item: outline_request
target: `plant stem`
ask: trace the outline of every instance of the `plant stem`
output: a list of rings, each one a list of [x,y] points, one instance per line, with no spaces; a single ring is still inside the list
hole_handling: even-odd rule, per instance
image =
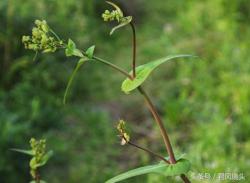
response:
[[[131,22],[130,21],[130,25],[132,29],[133,35],[133,53],[132,68],[132,77],[135,78],[136,76],[136,33],[134,24]]]
[[[173,164],[177,163],[176,162],[176,161],[173,151],[171,143],[166,130],[162,121],[155,107],[147,94],[141,86],[139,86],[138,89],[139,91],[143,96],[153,116],[159,127],[165,144],[166,148],[167,151],[170,159],[170,163]]]
[[[139,92],[143,95],[146,102],[152,114],[160,129],[165,145],[170,159],[170,163],[173,164],[177,163],[174,155],[172,146],[166,130],[162,121],[155,107],[147,94],[144,89],[140,86],[138,88]],[[187,178],[185,174],[181,174],[180,176],[183,181],[183,182],[187,183],[191,183],[189,179]]]
[[[191,183],[191,182],[185,174],[181,174],[180,176],[183,181],[183,182],[187,183]]]
[[[93,56],[93,60],[98,61],[106,65],[111,67],[121,73],[127,77],[132,80],[133,79],[131,75],[126,71],[116,65],[111,63],[111,62],[108,61],[95,56]]]
[[[40,183],[40,176],[38,170],[35,170],[35,181],[36,183]]]
[[[176,162],[172,148],[171,144],[166,131],[160,117],[150,99],[140,85],[138,88],[139,92],[143,95],[148,105],[150,110],[154,117],[161,130],[162,134],[165,144],[168,144],[168,146],[166,146],[170,159],[170,163],[176,163]],[[93,59],[110,67],[111,67],[119,72],[125,76],[132,80],[133,79],[130,74],[119,67],[115,65],[110,62],[95,56],[93,56]],[[182,176],[180,176],[184,183],[191,183],[187,177],[183,174],[180,175]],[[169,148],[172,153],[171,155],[168,150]],[[145,150],[145,149],[140,148],[140,149]],[[84,51],[83,54],[85,54]],[[172,161],[171,159],[172,156]]]
[[[169,164],[171,163],[162,156],[150,150],[140,146],[136,144],[131,142],[132,141],[127,141],[126,138],[123,137],[123,138],[128,144],[144,151],[160,159],[168,164]]]
[[[170,158],[170,162],[171,164],[175,164],[176,162],[175,156],[174,155],[172,146],[166,130],[162,121],[155,107],[147,94],[141,86],[138,87],[139,92],[143,95],[148,106],[159,127],[165,144],[168,154]],[[180,176],[183,181],[183,182],[187,183],[191,183],[189,179],[187,178],[185,174],[181,174]]]

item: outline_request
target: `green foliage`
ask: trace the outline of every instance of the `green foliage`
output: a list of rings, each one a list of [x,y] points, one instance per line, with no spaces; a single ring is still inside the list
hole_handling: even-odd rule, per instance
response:
[[[66,104],[66,100],[70,87],[71,86],[75,76],[77,73],[77,72],[83,64],[87,61],[89,61],[85,58],[81,58],[77,63],[76,67],[75,68],[68,81],[66,89],[64,94],[63,103]]]
[[[30,165],[30,173],[33,179],[34,180],[30,182],[37,182],[38,179],[40,182],[40,175],[38,175],[38,168],[44,166],[47,162],[52,156],[53,155],[53,151],[49,150],[51,151],[46,152],[46,141],[45,139],[37,140],[33,138],[31,138],[30,142],[31,150],[13,149],[11,150],[32,156],[32,160],[31,158],[29,165]],[[42,182],[44,182],[43,180]]]
[[[93,46],[89,47],[86,51],[86,56],[90,59],[94,58],[93,57],[94,52],[95,48],[94,44]]]
[[[136,129],[139,133],[137,137],[139,143],[147,145],[153,141],[160,138],[156,128],[149,123],[152,119],[141,107],[141,101],[131,95],[128,100],[119,94],[119,84],[122,77],[118,74],[114,76],[109,70],[97,64],[93,67],[86,64],[86,69],[75,78],[76,85],[71,89],[71,102],[66,107],[61,105],[66,82],[74,68],[73,58],[64,59],[63,53],[44,55],[38,54],[39,63],[32,63],[33,54],[23,50],[20,41],[21,36],[30,31],[31,23],[36,19],[46,19],[55,30],[64,38],[70,37],[77,41],[78,48],[86,48],[94,39],[98,48],[98,55],[113,59],[114,63],[128,69],[130,65],[127,61],[131,59],[130,49],[124,49],[132,45],[126,31],[121,31],[119,38],[116,34],[110,39],[106,34],[107,26],[103,26],[98,18],[104,7],[102,1],[71,0],[39,1],[27,0],[5,1],[0,1],[0,19],[1,23],[0,40],[1,53],[0,72],[0,179],[2,183],[28,182],[26,158],[5,150],[11,147],[22,147],[30,137],[39,134],[43,134],[58,155],[53,158],[53,162],[44,167],[46,179],[54,183],[74,183],[86,180],[90,183],[99,183],[118,173],[139,165],[152,164],[151,158],[143,153],[138,156],[133,149],[129,148],[121,154],[121,148],[116,143],[115,134],[109,122],[123,115],[133,118],[132,128],[139,124],[142,129]],[[166,125],[171,133],[174,147],[178,144],[177,152],[186,152],[193,165],[191,173],[207,172],[214,173],[227,171],[232,172],[242,172],[248,177],[249,164],[246,158],[250,155],[249,130],[249,68],[249,39],[250,35],[249,22],[249,4],[247,0],[231,1],[222,0],[186,1],[179,0],[167,2],[156,0],[151,2],[144,3],[140,1],[122,2],[127,12],[135,17],[138,34],[138,63],[143,64],[159,55],[163,55],[175,53],[195,53],[204,60],[202,62],[170,63],[149,78],[153,80],[146,85],[157,104],[164,106],[160,111]],[[179,182],[179,180],[151,174],[145,176],[139,176],[127,181],[131,183]],[[152,147],[157,151],[165,153],[165,149],[160,145],[153,143]],[[102,144],[106,144],[100,156],[99,152]],[[7,51],[5,46],[11,43],[11,49]],[[150,139],[144,138],[150,129]],[[192,183],[197,183],[202,181],[193,179]],[[8,9],[12,10],[7,14]],[[92,84],[88,85],[91,79]],[[93,102],[98,105],[93,106]],[[125,104],[117,107],[121,103]]]
[[[124,80],[121,87],[122,91],[123,91],[128,94],[131,91],[135,89],[139,86],[145,81],[152,71],[160,65],[164,63],[173,59],[187,57],[193,57],[190,55],[178,55],[174,56],[170,56],[159,59],[155,61],[152,61],[146,64],[136,67],[136,77],[132,80],[128,78]],[[132,73],[132,72],[133,71],[129,72]]]
[[[34,156],[34,152],[31,150],[25,150],[13,148],[11,150],[25,154],[32,156]]]
[[[44,156],[46,144],[44,140],[40,140],[38,143],[35,139],[31,139],[30,143],[34,154],[30,162],[31,172],[33,179],[39,182],[39,176],[37,173],[37,168],[46,164],[47,161],[53,153],[51,151]],[[77,56],[81,58],[85,55],[89,58],[102,63],[111,67],[124,75],[129,76],[128,73],[117,66],[109,62],[99,58],[93,56],[95,46],[93,46],[87,49],[87,51],[82,53],[79,49],[76,48],[76,44],[69,38],[65,51],[66,56]],[[142,66],[142,73],[147,73],[141,75],[142,79],[141,83],[145,80],[152,70],[161,64],[173,58],[184,57],[191,56],[189,55],[180,55],[158,60]],[[130,142],[130,137],[125,130],[125,122],[121,119],[117,127],[118,130],[122,139],[121,145],[130,144],[138,148],[158,157],[162,157],[151,151],[145,149],[131,143]],[[182,165],[178,165],[183,162],[180,161],[170,166],[169,170],[163,172],[167,176],[174,176],[179,175],[184,173],[180,171],[185,169]],[[106,12],[105,16],[103,16],[105,21],[110,19],[112,21],[115,17],[118,22],[125,22],[121,19],[123,18],[123,14],[119,8],[119,7],[112,3],[107,2],[114,6],[117,10],[109,15],[108,16],[109,12]],[[38,33],[46,34],[49,30],[46,21],[42,21],[36,20],[35,23],[39,28],[32,28],[38,30],[33,32],[31,37],[36,39]],[[65,105],[67,93],[75,75],[79,68],[85,61],[84,59],[80,59],[69,81],[65,92],[64,99],[64,103]],[[124,176],[129,175],[133,176],[147,173],[146,169],[147,170],[153,169],[155,168],[143,168],[131,171]],[[46,43],[49,44],[48,42],[43,42],[43,38],[41,38],[41,41],[39,36],[43,37],[42,35],[38,35],[38,40],[34,42],[42,42],[42,46],[46,47]],[[156,118],[158,124],[160,124],[161,132],[165,130],[161,121]],[[54,31],[52,33],[56,36],[63,46],[63,40],[62,42]],[[29,41],[29,36],[24,36],[24,42]],[[152,106],[152,114],[157,113],[156,110]],[[166,144],[167,149],[172,148],[170,143]],[[174,154],[168,150],[170,156],[174,157]],[[135,49],[136,43],[133,39],[134,51]],[[35,51],[41,50],[43,49],[32,49]],[[164,135],[164,141],[168,140]],[[25,45],[26,50],[30,48]],[[136,33],[133,30],[134,38]],[[133,70],[136,69],[133,63]],[[149,100],[147,96],[144,98]],[[180,174],[176,174],[177,172],[181,172]],[[34,32],[39,32],[35,34]],[[130,22],[126,22],[126,24]]]
[[[190,163],[188,160],[184,159],[179,159],[176,164],[167,164],[164,162],[154,165],[150,165],[134,169],[127,172],[121,174],[117,176],[112,178],[105,182],[106,183],[113,183],[117,182],[133,177],[145,174],[153,173],[160,174],[166,176],[175,176],[186,173],[190,170]]]
[[[67,57],[72,56],[83,57],[83,55],[80,50],[76,48],[76,44],[70,39],[69,38],[67,46],[65,50],[65,54]]]

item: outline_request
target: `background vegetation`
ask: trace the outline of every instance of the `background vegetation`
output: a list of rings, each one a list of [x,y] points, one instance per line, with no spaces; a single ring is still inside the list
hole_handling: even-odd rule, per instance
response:
[[[44,179],[52,183],[99,183],[121,172],[138,165],[145,165],[156,160],[151,157],[130,147],[121,147],[114,128],[115,121],[121,117],[126,119],[134,132],[132,137],[137,143],[165,154],[164,146],[157,128],[146,108],[142,107],[143,101],[137,94],[125,95],[120,92],[120,83],[124,78],[99,64],[84,65],[77,77],[66,106],[62,105],[63,94],[68,78],[77,60],[66,59],[63,53],[39,55],[37,62],[32,61],[33,53],[25,50],[21,43],[21,35],[29,33],[35,19],[44,19],[66,40],[69,36],[83,48],[96,44],[96,54],[129,69],[131,56],[131,33],[129,29],[117,32],[111,38],[108,34],[110,27],[101,21],[101,14],[106,7],[104,1],[96,0],[0,0],[0,183],[22,183],[30,181],[27,157],[7,150],[12,147],[27,148],[30,137],[47,138],[49,147],[55,151],[55,155],[43,172]],[[183,61],[166,64],[145,84],[158,107],[168,129],[176,154],[185,153],[192,163],[192,171],[189,176],[206,173],[238,172],[249,178],[250,155],[250,109],[249,105],[250,97],[250,41],[250,5],[248,0],[205,0],[201,1],[191,0],[157,0],[151,1],[135,0],[119,1],[127,14],[134,16],[137,28],[138,40],[138,63],[141,64],[169,54],[182,53],[194,54],[200,56],[200,60]],[[127,180],[135,183],[144,182],[151,183],[169,181],[164,177],[149,175]],[[202,181],[192,178],[193,182],[212,182],[208,180]]]

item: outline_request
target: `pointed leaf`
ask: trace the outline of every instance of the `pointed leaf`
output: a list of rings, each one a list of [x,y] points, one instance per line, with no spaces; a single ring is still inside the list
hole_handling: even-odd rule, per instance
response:
[[[32,156],[34,156],[34,154],[32,150],[25,150],[13,148],[9,150],[11,150],[14,151],[25,154]]]
[[[52,150],[51,150],[45,154],[42,159],[40,163],[36,165],[38,166],[36,167],[39,167],[44,166],[47,162],[53,155],[54,154]]]
[[[88,58],[91,59],[93,58],[94,51],[95,49],[95,45],[94,45],[90,47],[89,47],[86,52]]]
[[[166,176],[175,176],[186,173],[190,170],[190,164],[188,160],[184,159],[179,159],[176,164],[172,164],[160,163],[159,164],[146,166],[134,169],[127,172],[121,174],[117,176],[112,178],[105,182],[106,183],[113,183],[117,182],[133,177],[145,174],[153,173],[157,173]]]
[[[125,79],[122,84],[121,88],[125,93],[129,93],[131,91],[135,89],[139,86],[145,81],[152,71],[160,65],[166,62],[177,58],[190,57],[195,57],[191,55],[176,55],[174,56],[170,56],[156,60],[140,66],[136,67],[136,78],[135,78],[132,80],[128,78]],[[129,72],[132,73],[132,72],[133,71]]]
[[[76,47],[76,44],[70,39],[69,38],[67,46],[65,50],[65,53],[67,57],[72,56],[84,57],[83,56],[83,55],[80,50],[79,51]]]
[[[82,58],[78,61],[78,62],[73,72],[70,77],[69,81],[68,81],[66,89],[64,95],[63,103],[66,104],[66,100],[70,87],[77,72],[81,66],[81,65],[87,61],[89,60]]]
[[[121,23],[113,28],[112,29],[110,33],[111,36],[116,30],[129,24],[132,20],[132,16],[126,16],[128,17],[123,17],[120,22]]]

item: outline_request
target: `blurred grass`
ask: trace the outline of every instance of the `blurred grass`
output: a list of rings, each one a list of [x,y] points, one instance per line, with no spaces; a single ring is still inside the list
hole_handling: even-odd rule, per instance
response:
[[[67,80],[77,60],[65,58],[63,53],[39,55],[37,62],[32,62],[33,53],[24,50],[20,40],[21,35],[29,33],[34,19],[46,19],[53,29],[66,40],[69,36],[83,48],[96,44],[96,55],[109,59],[129,70],[131,57],[131,34],[129,28],[115,33],[111,38],[108,34],[110,26],[102,22],[100,14],[107,7],[103,1],[43,0],[39,1],[3,0],[0,4],[0,153],[0,183],[29,182],[28,159],[7,149],[14,147],[18,148],[27,146],[30,137],[44,137],[48,139],[50,149],[54,149],[56,154],[42,173],[49,182],[58,182],[77,183],[82,182],[99,183],[123,171],[156,161],[149,156],[130,147],[120,147],[114,127],[118,118],[125,118],[134,132],[131,137],[140,144],[166,155],[157,127],[147,109],[143,107],[143,101],[138,94],[125,95],[120,92],[120,83],[124,78],[110,69],[97,63],[84,65],[75,81],[66,106],[62,105],[63,94]],[[127,13],[135,17],[138,40],[138,65],[170,54],[183,53],[198,55],[199,59],[174,62],[163,65],[145,84],[167,126],[176,153],[180,154],[184,152],[193,164],[189,177],[200,172],[209,173],[237,172],[249,177],[250,158],[249,121],[250,114],[248,102],[250,98],[250,64],[249,47],[250,29],[249,18],[250,7],[247,0],[212,0],[196,1],[172,0],[164,1],[156,0],[152,2],[138,1],[119,1]],[[173,182],[174,180],[149,174],[123,182]],[[193,179],[193,182],[210,182],[198,180]]]

